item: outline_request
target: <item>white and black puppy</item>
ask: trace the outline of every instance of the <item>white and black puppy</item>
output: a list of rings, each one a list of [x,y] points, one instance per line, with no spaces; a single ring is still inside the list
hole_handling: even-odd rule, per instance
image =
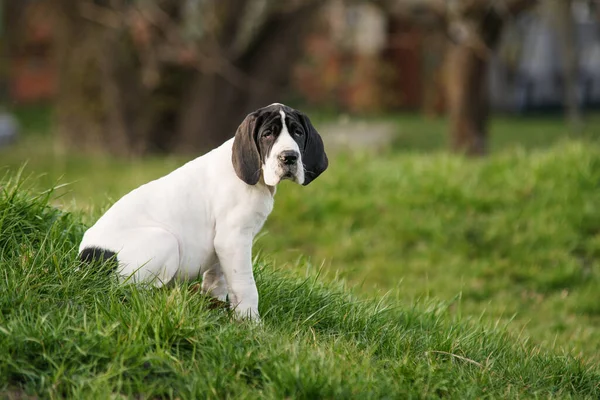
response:
[[[81,261],[88,262],[97,259],[105,260],[117,257],[119,277],[137,282],[150,282],[159,287],[177,279],[193,279],[202,274],[202,291],[224,301],[228,295],[232,307],[240,317],[258,318],[258,294],[252,270],[252,242],[272,210],[276,184],[287,178],[305,186],[319,176],[329,165],[321,138],[306,115],[282,104],[276,103],[249,114],[239,127],[234,137],[210,152],[191,161],[167,175],[137,188],[120,199],[85,233],[79,248]]]

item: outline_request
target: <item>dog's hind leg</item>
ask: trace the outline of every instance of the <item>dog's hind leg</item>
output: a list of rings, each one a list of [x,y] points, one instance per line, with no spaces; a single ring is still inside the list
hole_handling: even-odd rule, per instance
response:
[[[219,263],[217,263],[214,265],[203,274],[202,282],[202,286],[201,290],[203,294],[206,294],[220,301],[225,301],[228,293],[227,284]]]
[[[122,233],[128,237],[121,242],[125,243],[117,255],[119,262],[119,274],[123,281],[130,280],[137,283],[143,282],[152,283],[156,288],[167,284],[173,279],[179,268],[179,245],[175,236],[162,228],[137,228]]]

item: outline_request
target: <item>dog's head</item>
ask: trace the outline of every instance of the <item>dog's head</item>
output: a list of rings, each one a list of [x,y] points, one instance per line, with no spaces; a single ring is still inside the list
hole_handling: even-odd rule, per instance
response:
[[[284,105],[275,103],[258,110],[248,115],[239,127],[236,133],[233,144],[232,160],[235,171],[239,178],[250,185],[255,185],[260,180],[261,174],[266,185],[274,186],[284,179],[289,179],[303,185],[307,185],[321,174],[328,167],[328,161],[321,138],[307,116],[300,112]]]

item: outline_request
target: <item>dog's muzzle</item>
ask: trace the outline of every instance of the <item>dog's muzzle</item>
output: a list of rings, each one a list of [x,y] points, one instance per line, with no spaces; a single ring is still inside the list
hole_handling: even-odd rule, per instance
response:
[[[296,151],[291,150],[287,150],[281,152],[278,156],[279,163],[283,171],[282,179],[294,179],[296,174],[299,155]]]
[[[288,150],[281,152],[278,157],[279,160],[282,165],[290,167],[296,165],[299,156],[297,152],[292,150]]]

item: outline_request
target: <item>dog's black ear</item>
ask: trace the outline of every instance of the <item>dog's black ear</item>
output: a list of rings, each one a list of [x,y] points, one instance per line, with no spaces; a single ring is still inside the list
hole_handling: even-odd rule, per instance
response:
[[[328,159],[324,149],[322,138],[316,130],[309,119],[305,114],[298,112],[299,118],[303,126],[306,133],[306,138],[302,156],[305,172],[303,185],[307,185],[328,168]]]
[[[256,139],[257,117],[256,113],[250,113],[244,120],[238,128],[235,135],[232,151],[232,161],[235,172],[239,178],[249,185],[254,185],[258,183],[261,173],[260,157]]]

